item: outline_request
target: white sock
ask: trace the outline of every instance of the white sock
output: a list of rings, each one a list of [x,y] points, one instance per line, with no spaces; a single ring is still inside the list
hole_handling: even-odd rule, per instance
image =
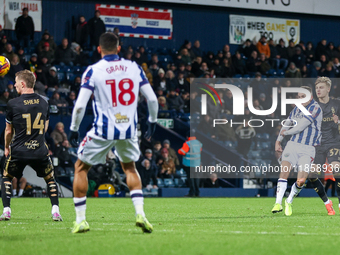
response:
[[[3,212],[4,213],[8,212],[11,213],[11,208],[9,207],[4,207]]]
[[[288,204],[289,203],[292,203],[294,198],[295,197],[299,194],[303,187],[304,186],[300,187],[298,186],[296,182],[292,185],[291,191],[287,199]]]
[[[76,216],[76,221],[78,224],[82,222],[82,221],[86,219],[85,215],[86,209],[86,196],[79,198],[75,197],[73,198],[75,206]]]
[[[285,192],[287,188],[287,180],[280,178],[278,180],[276,196],[276,203],[282,204],[282,200],[284,196]]]
[[[130,190],[130,195],[135,208],[136,214],[142,214],[140,215],[145,216],[144,209],[143,210],[144,199],[143,195],[142,190],[132,190],[131,192]]]
[[[52,208],[51,214],[52,212],[52,214],[56,213],[60,214],[59,210],[59,206],[57,205],[53,205]]]
[[[24,190],[22,189],[20,189],[18,195],[19,197],[23,195]]]
[[[331,201],[329,199],[325,202],[324,203],[325,205],[329,204]],[[339,204],[339,206],[340,206],[340,205]]]
[[[14,189],[12,191],[13,196],[16,196],[17,195],[17,191],[18,190]]]

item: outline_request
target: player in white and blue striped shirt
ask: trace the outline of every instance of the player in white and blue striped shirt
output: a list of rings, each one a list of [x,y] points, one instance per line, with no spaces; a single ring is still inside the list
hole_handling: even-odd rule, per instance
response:
[[[306,89],[310,92],[311,96],[310,100],[302,105],[309,111],[310,115],[304,115],[299,108],[295,107],[290,114],[287,120],[281,130],[275,145],[275,151],[282,152],[281,142],[284,136],[292,135],[282,154],[281,172],[277,187],[276,202],[272,211],[273,213],[282,212],[282,200],[287,188],[287,181],[292,167],[297,166],[299,170],[297,180],[292,187],[290,194],[285,203],[285,214],[289,217],[292,213],[292,203],[293,199],[301,190],[308,176],[308,174],[315,157],[315,146],[320,144],[321,138],[321,126],[323,113],[318,103],[313,99],[312,90],[310,87],[303,86],[302,88]],[[302,93],[298,93],[298,98],[305,98],[306,94]],[[285,126],[295,125],[293,128],[287,127]]]

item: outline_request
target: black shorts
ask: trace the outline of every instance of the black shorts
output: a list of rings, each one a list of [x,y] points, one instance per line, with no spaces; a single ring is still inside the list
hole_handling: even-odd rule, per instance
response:
[[[326,145],[316,146],[316,153],[315,157],[314,164],[322,165],[326,163],[326,158],[328,161],[328,163],[331,163],[335,161],[339,161],[340,163],[340,144],[329,144],[331,145]]]
[[[41,159],[22,159],[14,158],[10,156],[10,157],[6,158],[3,176],[15,177],[19,180],[23,175],[24,170],[27,165],[33,168],[36,172],[38,177],[43,177],[43,178],[49,175],[53,170],[53,165],[51,160],[49,156],[47,156]]]

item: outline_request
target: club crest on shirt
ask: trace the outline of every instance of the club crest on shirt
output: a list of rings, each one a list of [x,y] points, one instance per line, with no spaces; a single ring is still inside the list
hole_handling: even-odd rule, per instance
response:
[[[121,113],[117,113],[116,115],[115,113],[116,120],[114,121],[118,124],[124,123],[128,123],[129,122],[129,118],[125,115],[121,115]]]
[[[334,108],[335,107],[331,107],[332,114],[335,114],[336,112]]]

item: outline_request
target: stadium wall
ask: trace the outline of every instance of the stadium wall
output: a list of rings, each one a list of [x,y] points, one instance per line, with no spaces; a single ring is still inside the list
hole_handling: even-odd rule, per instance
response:
[[[229,15],[233,14],[283,18],[300,19],[301,23],[301,39],[306,42],[310,40],[315,46],[323,37],[329,41],[333,41],[336,45],[340,45],[340,38],[337,31],[340,26],[340,18],[332,16],[313,15],[292,13],[272,12],[267,11],[203,6],[171,4],[165,3],[153,3],[138,1],[128,1],[113,1],[117,5],[130,5],[135,6],[160,8],[173,10],[173,40],[163,40],[132,38],[123,38],[125,45],[131,45],[135,46],[142,45],[155,48],[179,48],[185,39],[192,41],[199,39],[201,42],[201,48],[206,51],[211,50],[216,51],[222,49],[223,45],[229,42]],[[42,29],[48,29],[55,38],[58,45],[63,37],[72,38],[72,16],[77,23],[79,15],[84,15],[88,21],[94,14],[95,4],[112,4],[112,1],[96,1],[90,0],[86,1],[74,0],[65,1],[56,0],[42,1],[43,14],[42,17]],[[234,51],[238,45],[232,45],[230,50]],[[40,39],[41,33],[36,35],[36,40]]]

